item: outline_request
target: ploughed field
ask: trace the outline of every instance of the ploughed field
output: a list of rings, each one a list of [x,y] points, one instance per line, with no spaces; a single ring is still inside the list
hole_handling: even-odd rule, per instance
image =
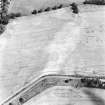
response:
[[[54,11],[51,11],[47,13],[42,13],[37,15],[25,16],[13,20],[7,25],[6,30],[0,37],[0,102],[4,101],[8,97],[14,94],[18,90],[27,84],[32,80],[36,78],[41,75],[53,73],[56,74],[68,74],[72,75],[78,74],[92,76],[105,76],[105,19],[105,6],[92,6],[86,5],[88,6],[79,6],[80,12],[78,15],[74,15],[70,9],[71,8],[65,8]],[[84,97],[88,97],[90,101],[87,105],[105,105],[104,98],[105,94],[104,90],[91,89],[75,90],[74,88],[70,89],[65,89],[66,87],[62,89],[57,87],[57,92],[55,88],[51,89],[54,94],[47,96],[45,91],[41,94],[43,105],[51,104],[56,105],[64,105],[65,103],[56,103],[63,99],[66,104],[70,103],[69,99],[71,96],[68,96],[68,90],[72,96],[72,98],[76,96],[75,93],[76,91],[78,94],[76,100],[78,100],[78,105],[82,105],[86,102],[81,101],[79,93],[79,90]],[[35,101],[39,105],[40,105],[40,101]],[[77,104],[74,100],[71,104]],[[31,104],[35,104],[34,101],[31,101]],[[55,102],[54,97],[58,97]],[[99,104],[96,104],[97,100],[99,100]],[[48,92],[49,95],[52,92]],[[36,97],[37,98],[33,100],[40,99]],[[42,98],[45,97],[45,100]],[[92,104],[91,101],[94,101]],[[92,97],[96,97],[93,99]]]

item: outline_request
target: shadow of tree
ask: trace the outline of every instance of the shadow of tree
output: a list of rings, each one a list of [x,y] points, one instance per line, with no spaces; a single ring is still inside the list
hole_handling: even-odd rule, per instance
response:
[[[105,105],[105,101],[94,93],[94,92],[88,90],[84,90],[84,92],[89,98],[91,102],[95,105]]]

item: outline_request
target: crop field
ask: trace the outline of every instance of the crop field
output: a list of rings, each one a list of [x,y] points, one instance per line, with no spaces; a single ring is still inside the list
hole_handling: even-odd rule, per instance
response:
[[[81,5],[79,8],[79,14],[73,14],[70,8],[68,7],[57,10],[44,13],[45,12],[35,15],[23,16],[10,21],[6,28],[5,32],[0,36],[0,102],[4,101],[8,97],[14,94],[14,93],[34,79],[41,75],[53,73],[62,74],[74,74],[72,75],[78,74],[92,76],[105,76],[105,6],[91,6],[89,5],[85,6]],[[81,101],[80,100],[81,95],[87,100],[94,101],[94,103],[88,103],[85,105],[105,105],[105,99],[104,101],[105,94],[105,90],[100,90],[92,89],[94,90],[86,89],[83,90],[80,96],[78,95],[76,99],[79,103],[70,102],[70,101],[67,97],[71,98],[67,92],[68,91],[75,97],[75,93],[76,91],[79,95],[80,90],[70,89],[67,90],[60,88],[60,90],[56,89],[53,89],[51,94],[45,95],[47,92],[42,93],[40,100],[42,100],[43,104],[40,103],[40,101],[36,101],[37,105],[84,105],[85,102]],[[25,11],[23,8],[19,10],[18,7],[25,4],[22,1],[21,5],[18,4],[16,9],[14,9],[14,5],[10,7],[10,12],[11,10],[15,11]],[[56,99],[55,103],[51,104],[51,99],[55,97],[54,94],[56,94]],[[67,103],[62,103],[56,104],[60,99],[59,97]],[[29,105],[36,105],[33,101],[26,104]],[[87,99],[87,98],[95,97],[95,100]],[[65,94],[66,99],[61,95]],[[27,7],[32,9],[32,8],[37,6],[29,7],[31,6]],[[39,97],[35,97],[37,98],[32,100],[36,100]],[[70,92],[75,91],[73,94]],[[46,99],[50,96],[49,100]],[[16,2],[21,3],[17,0]],[[27,13],[27,8],[25,10]],[[45,102],[48,101],[48,104]]]

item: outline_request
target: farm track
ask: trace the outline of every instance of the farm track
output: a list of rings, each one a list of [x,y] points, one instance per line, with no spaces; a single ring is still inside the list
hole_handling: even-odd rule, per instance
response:
[[[86,83],[87,81],[85,80],[82,84],[82,80],[86,79],[90,80],[88,79],[93,79],[93,83],[94,81],[94,79],[98,79],[100,80],[100,77],[84,76],[77,75],[79,76],[73,75],[60,75],[52,74],[50,75],[45,75],[41,77],[35,81],[25,87],[18,92],[7,100],[8,101],[6,101],[1,105],[12,105],[10,104],[17,105],[23,104],[25,103],[32,98],[36,96],[47,89],[55,86],[71,86],[75,88],[78,88],[87,87],[89,86],[85,86],[84,82]],[[102,83],[101,81],[99,81],[103,84],[103,88],[102,89],[105,89],[105,79],[104,81],[105,77],[101,77],[101,79],[103,79]],[[99,88],[101,89],[101,87],[94,87],[90,86],[90,88]]]

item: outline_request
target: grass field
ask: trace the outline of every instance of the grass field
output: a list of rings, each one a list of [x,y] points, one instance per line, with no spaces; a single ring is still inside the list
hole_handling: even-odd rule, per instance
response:
[[[7,28],[5,32],[0,36],[0,102],[1,102],[14,93],[19,89],[24,86],[30,81],[35,78],[36,78],[44,73],[55,73],[72,74],[95,75],[104,75],[105,77],[105,35],[105,20],[104,22],[105,16],[105,8],[103,7],[91,6],[89,7],[79,7],[81,12],[77,15],[72,14],[71,10],[68,8],[61,9],[56,11],[51,11],[47,13],[37,14],[39,15],[24,16],[11,21],[7,26]]]

